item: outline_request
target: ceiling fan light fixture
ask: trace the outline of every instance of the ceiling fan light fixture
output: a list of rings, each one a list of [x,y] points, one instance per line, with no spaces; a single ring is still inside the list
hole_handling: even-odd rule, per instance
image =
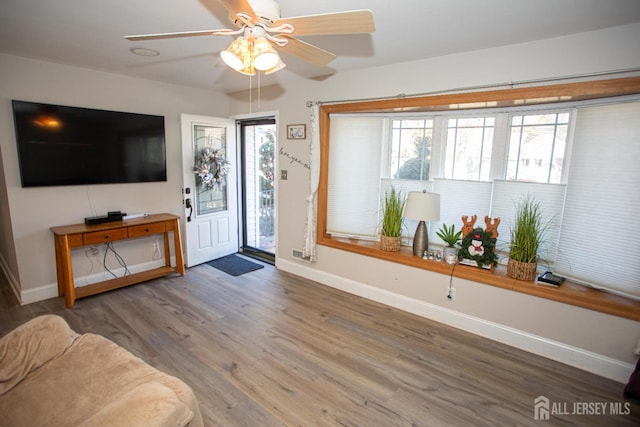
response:
[[[264,71],[265,75],[268,75],[274,73],[283,69],[287,66],[286,65],[282,60],[279,60],[278,64],[270,69]]]
[[[279,56],[269,41],[264,37],[257,37],[253,42],[253,66],[257,69],[262,71],[269,70],[277,66],[280,61]]]
[[[256,69],[251,65],[239,70],[235,70],[242,74],[250,76],[254,76],[256,73]]]
[[[373,33],[375,29],[372,12],[367,9],[282,18],[278,0],[218,0],[227,11],[230,19],[237,29],[218,29],[135,35],[125,36],[126,40],[135,41],[202,36],[238,36],[220,55],[225,64],[234,70],[246,75],[255,75],[259,70],[268,75],[283,69],[285,65],[274,48],[281,49],[285,52],[317,66],[323,67],[336,58],[335,54],[298,39],[297,36],[313,36]],[[154,55],[158,53],[149,49],[133,48],[131,52],[146,56]]]
[[[221,57],[227,65],[237,71],[240,71],[250,66],[250,45],[248,41],[242,37],[238,37],[224,50],[220,54]]]

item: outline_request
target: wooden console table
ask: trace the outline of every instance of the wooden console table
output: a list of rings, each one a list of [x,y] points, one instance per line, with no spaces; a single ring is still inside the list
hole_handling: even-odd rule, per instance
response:
[[[52,227],[51,230],[54,234],[58,288],[59,297],[65,295],[67,308],[73,307],[76,299],[164,276],[176,272],[184,276],[185,272],[180,234],[180,225],[178,216],[170,214],[153,214],[145,217],[93,225],[80,224]],[[76,288],[74,282],[71,254],[71,249],[114,241],[144,237],[164,233],[164,244],[165,266],[112,279]],[[176,264],[175,268],[171,266],[169,239],[169,232],[172,232]]]

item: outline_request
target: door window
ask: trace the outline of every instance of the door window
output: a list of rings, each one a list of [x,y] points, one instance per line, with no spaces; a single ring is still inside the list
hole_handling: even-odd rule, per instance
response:
[[[226,128],[195,124],[193,132],[194,138],[194,154],[196,161],[196,183],[197,187],[196,196],[196,212],[197,216],[226,211],[227,209],[227,188],[226,175],[230,166],[226,159]]]

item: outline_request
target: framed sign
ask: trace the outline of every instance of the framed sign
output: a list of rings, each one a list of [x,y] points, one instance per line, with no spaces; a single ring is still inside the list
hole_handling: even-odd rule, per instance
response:
[[[304,124],[295,124],[293,125],[287,125],[287,139],[305,139],[306,137],[306,125]]]

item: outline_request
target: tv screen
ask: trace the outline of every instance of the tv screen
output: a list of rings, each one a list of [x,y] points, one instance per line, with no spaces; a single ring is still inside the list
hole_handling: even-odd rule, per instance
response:
[[[22,187],[29,187],[166,181],[166,162],[164,117],[160,116],[55,105],[13,100],[12,104]]]

